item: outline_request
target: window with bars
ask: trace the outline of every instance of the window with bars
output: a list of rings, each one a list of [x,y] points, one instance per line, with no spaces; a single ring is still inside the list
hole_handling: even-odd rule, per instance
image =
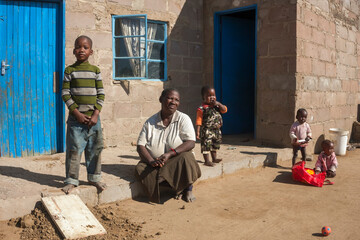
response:
[[[166,81],[166,52],[167,26],[165,22],[148,20],[146,15],[134,15],[120,16],[113,16],[112,23],[113,21],[113,77],[115,80],[132,79],[157,80]]]

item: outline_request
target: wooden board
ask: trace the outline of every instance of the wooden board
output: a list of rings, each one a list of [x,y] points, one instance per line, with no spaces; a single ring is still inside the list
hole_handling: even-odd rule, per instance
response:
[[[72,239],[86,237],[91,235],[106,234],[106,231],[100,223],[81,200],[78,195],[70,194],[72,195],[66,195],[47,197],[42,198],[42,202],[47,210],[52,219],[55,223],[65,239]]]

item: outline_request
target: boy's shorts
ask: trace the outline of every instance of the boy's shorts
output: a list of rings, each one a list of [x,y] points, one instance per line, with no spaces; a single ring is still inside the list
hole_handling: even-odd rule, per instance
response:
[[[222,141],[222,137],[221,130],[217,128],[213,129],[205,128],[201,128],[201,133],[200,137],[201,141],[201,153],[203,154],[207,154],[211,151],[215,151],[220,149],[220,145]]]

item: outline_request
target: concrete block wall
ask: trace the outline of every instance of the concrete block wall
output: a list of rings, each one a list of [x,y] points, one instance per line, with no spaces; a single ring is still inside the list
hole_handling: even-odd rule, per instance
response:
[[[205,83],[213,85],[213,64],[214,60],[213,51],[214,21],[213,17],[215,12],[248,6],[256,4],[258,9],[257,28],[257,66],[256,107],[255,111],[256,115],[256,138],[262,142],[280,146],[289,146],[289,138],[288,133],[290,126],[294,120],[293,115],[295,104],[294,98],[296,86],[295,70],[296,66],[296,1],[292,0],[271,1],[261,0],[240,1],[238,0],[225,0],[221,1],[204,1],[204,61]]]
[[[315,144],[317,139],[324,134],[327,138],[329,128],[335,127],[350,130],[353,122],[356,118],[357,114],[357,107],[360,102],[359,86],[360,82],[360,34],[359,29],[360,21],[359,17],[360,9],[360,4],[357,0],[341,1],[327,1],[298,0],[297,7],[296,32],[297,38],[296,47],[297,45],[296,78],[296,106],[294,110],[301,107],[305,108],[309,111],[308,121],[311,125],[315,139],[309,147],[316,152],[320,151],[319,146]]]
[[[137,140],[138,135],[145,120],[156,112],[160,110],[159,96],[164,87],[174,87],[179,89],[181,94],[181,103],[180,110],[188,114],[195,120],[196,106],[200,104],[200,89],[203,81],[202,69],[203,33],[202,0],[135,0],[96,0],[92,1],[78,0],[66,0],[66,28],[65,32],[66,36],[65,62],[67,67],[76,60],[72,53],[75,38],[80,35],[87,35],[92,38],[94,54],[89,58],[89,62],[100,67],[102,74],[106,96],[105,103],[101,115],[101,119],[104,131],[105,144],[109,147],[130,143]],[[112,15],[133,15],[135,14],[147,14],[148,19],[167,22],[168,28],[168,43],[167,47],[168,69],[168,81],[164,82],[156,81],[143,81],[139,80],[119,81],[113,80],[112,51]]]

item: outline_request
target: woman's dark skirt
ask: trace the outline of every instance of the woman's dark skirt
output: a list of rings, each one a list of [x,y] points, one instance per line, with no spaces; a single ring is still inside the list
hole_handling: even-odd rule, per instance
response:
[[[135,171],[136,177],[140,180],[144,187],[149,197],[150,201],[158,203],[160,202],[159,179],[165,180],[176,192],[178,194],[195,182],[201,175],[201,171],[199,166],[195,159],[193,152],[185,152],[168,160],[163,167],[153,167],[144,162],[140,161],[137,165]]]

